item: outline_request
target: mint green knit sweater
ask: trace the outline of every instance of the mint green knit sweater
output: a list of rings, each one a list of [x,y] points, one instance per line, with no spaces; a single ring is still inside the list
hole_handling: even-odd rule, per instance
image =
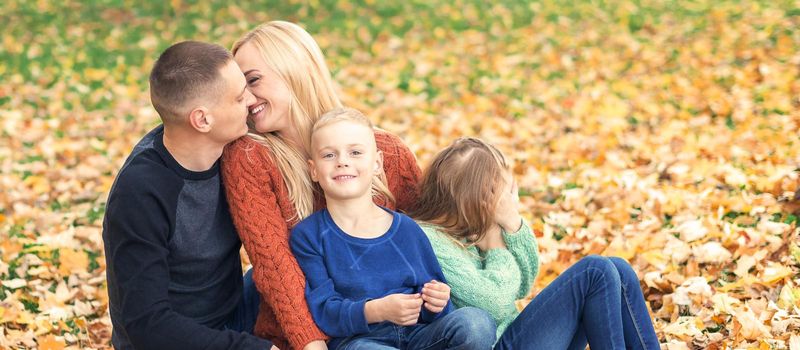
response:
[[[539,270],[538,247],[529,225],[524,221],[522,227],[515,233],[502,232],[503,237],[508,249],[493,249],[483,253],[473,246],[465,249],[436,226],[424,223],[419,223],[431,243],[451,290],[451,299],[456,307],[474,306],[489,312],[497,324],[497,340],[519,313],[516,308],[515,301],[524,297],[528,294]]]

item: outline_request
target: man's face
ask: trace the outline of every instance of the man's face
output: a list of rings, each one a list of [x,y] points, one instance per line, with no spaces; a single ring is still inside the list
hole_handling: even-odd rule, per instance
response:
[[[219,92],[218,99],[214,105],[210,108],[210,113],[213,118],[212,130],[209,135],[214,139],[222,143],[226,144],[246,134],[248,129],[247,125],[248,107],[255,103],[255,98],[246,88],[246,82],[244,76],[235,61],[231,60],[224,66],[220,69],[221,81],[219,84]]]

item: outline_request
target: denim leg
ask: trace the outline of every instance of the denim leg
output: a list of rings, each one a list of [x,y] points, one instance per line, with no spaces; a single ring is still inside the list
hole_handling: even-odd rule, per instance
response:
[[[405,349],[443,349],[466,350],[476,350],[491,349],[495,340],[496,328],[495,322],[486,311],[472,307],[463,307],[455,310],[429,324],[417,326],[408,336]]]
[[[573,346],[582,347],[582,333],[593,350],[614,349],[625,349],[625,342],[622,329],[621,296],[621,282],[616,269],[609,259],[597,256],[587,256],[569,268],[534,298],[502,335],[495,349],[567,349]]]
[[[258,315],[260,299],[260,295],[256,287],[252,277],[252,268],[243,275],[243,291],[241,299],[237,307],[226,324],[226,328],[246,333],[253,334],[256,320]]]
[[[368,333],[355,335],[344,339],[334,348],[337,350],[366,350],[375,349],[379,350],[396,349],[400,349],[400,336],[401,326],[397,326],[389,322],[384,322],[379,325],[370,327],[373,329]]]
[[[619,274],[622,285],[622,314],[623,328],[626,345],[629,349],[660,349],[660,345],[653,326],[640,285],[638,277],[635,272],[627,261],[621,258],[615,257],[610,257],[609,260],[613,263]]]

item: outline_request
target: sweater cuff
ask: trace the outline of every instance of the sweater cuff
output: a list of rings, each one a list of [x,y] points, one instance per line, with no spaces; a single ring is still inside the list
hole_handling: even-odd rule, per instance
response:
[[[365,311],[365,307],[367,300],[360,300],[349,305],[348,312],[350,316],[352,330],[352,334],[360,334],[369,332],[369,325],[366,319]]]
[[[517,246],[525,242],[529,241],[533,237],[531,229],[528,223],[524,219],[519,229],[515,232],[511,233],[503,231],[502,235],[505,242],[508,247]]]
[[[303,349],[307,345],[313,341],[321,340],[326,341],[330,338],[322,332],[318,327],[314,326],[315,327],[307,327],[300,329],[296,332],[292,333],[287,332],[286,337],[292,348],[297,349]]]

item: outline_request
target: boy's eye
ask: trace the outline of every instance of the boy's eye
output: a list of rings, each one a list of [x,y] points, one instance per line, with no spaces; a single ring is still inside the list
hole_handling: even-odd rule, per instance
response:
[[[351,151],[351,155],[356,156],[362,155],[364,153],[358,150],[353,150],[355,151]]]
[[[324,159],[329,159],[333,158],[334,155],[331,153],[324,153],[326,154],[322,154],[321,158]]]

